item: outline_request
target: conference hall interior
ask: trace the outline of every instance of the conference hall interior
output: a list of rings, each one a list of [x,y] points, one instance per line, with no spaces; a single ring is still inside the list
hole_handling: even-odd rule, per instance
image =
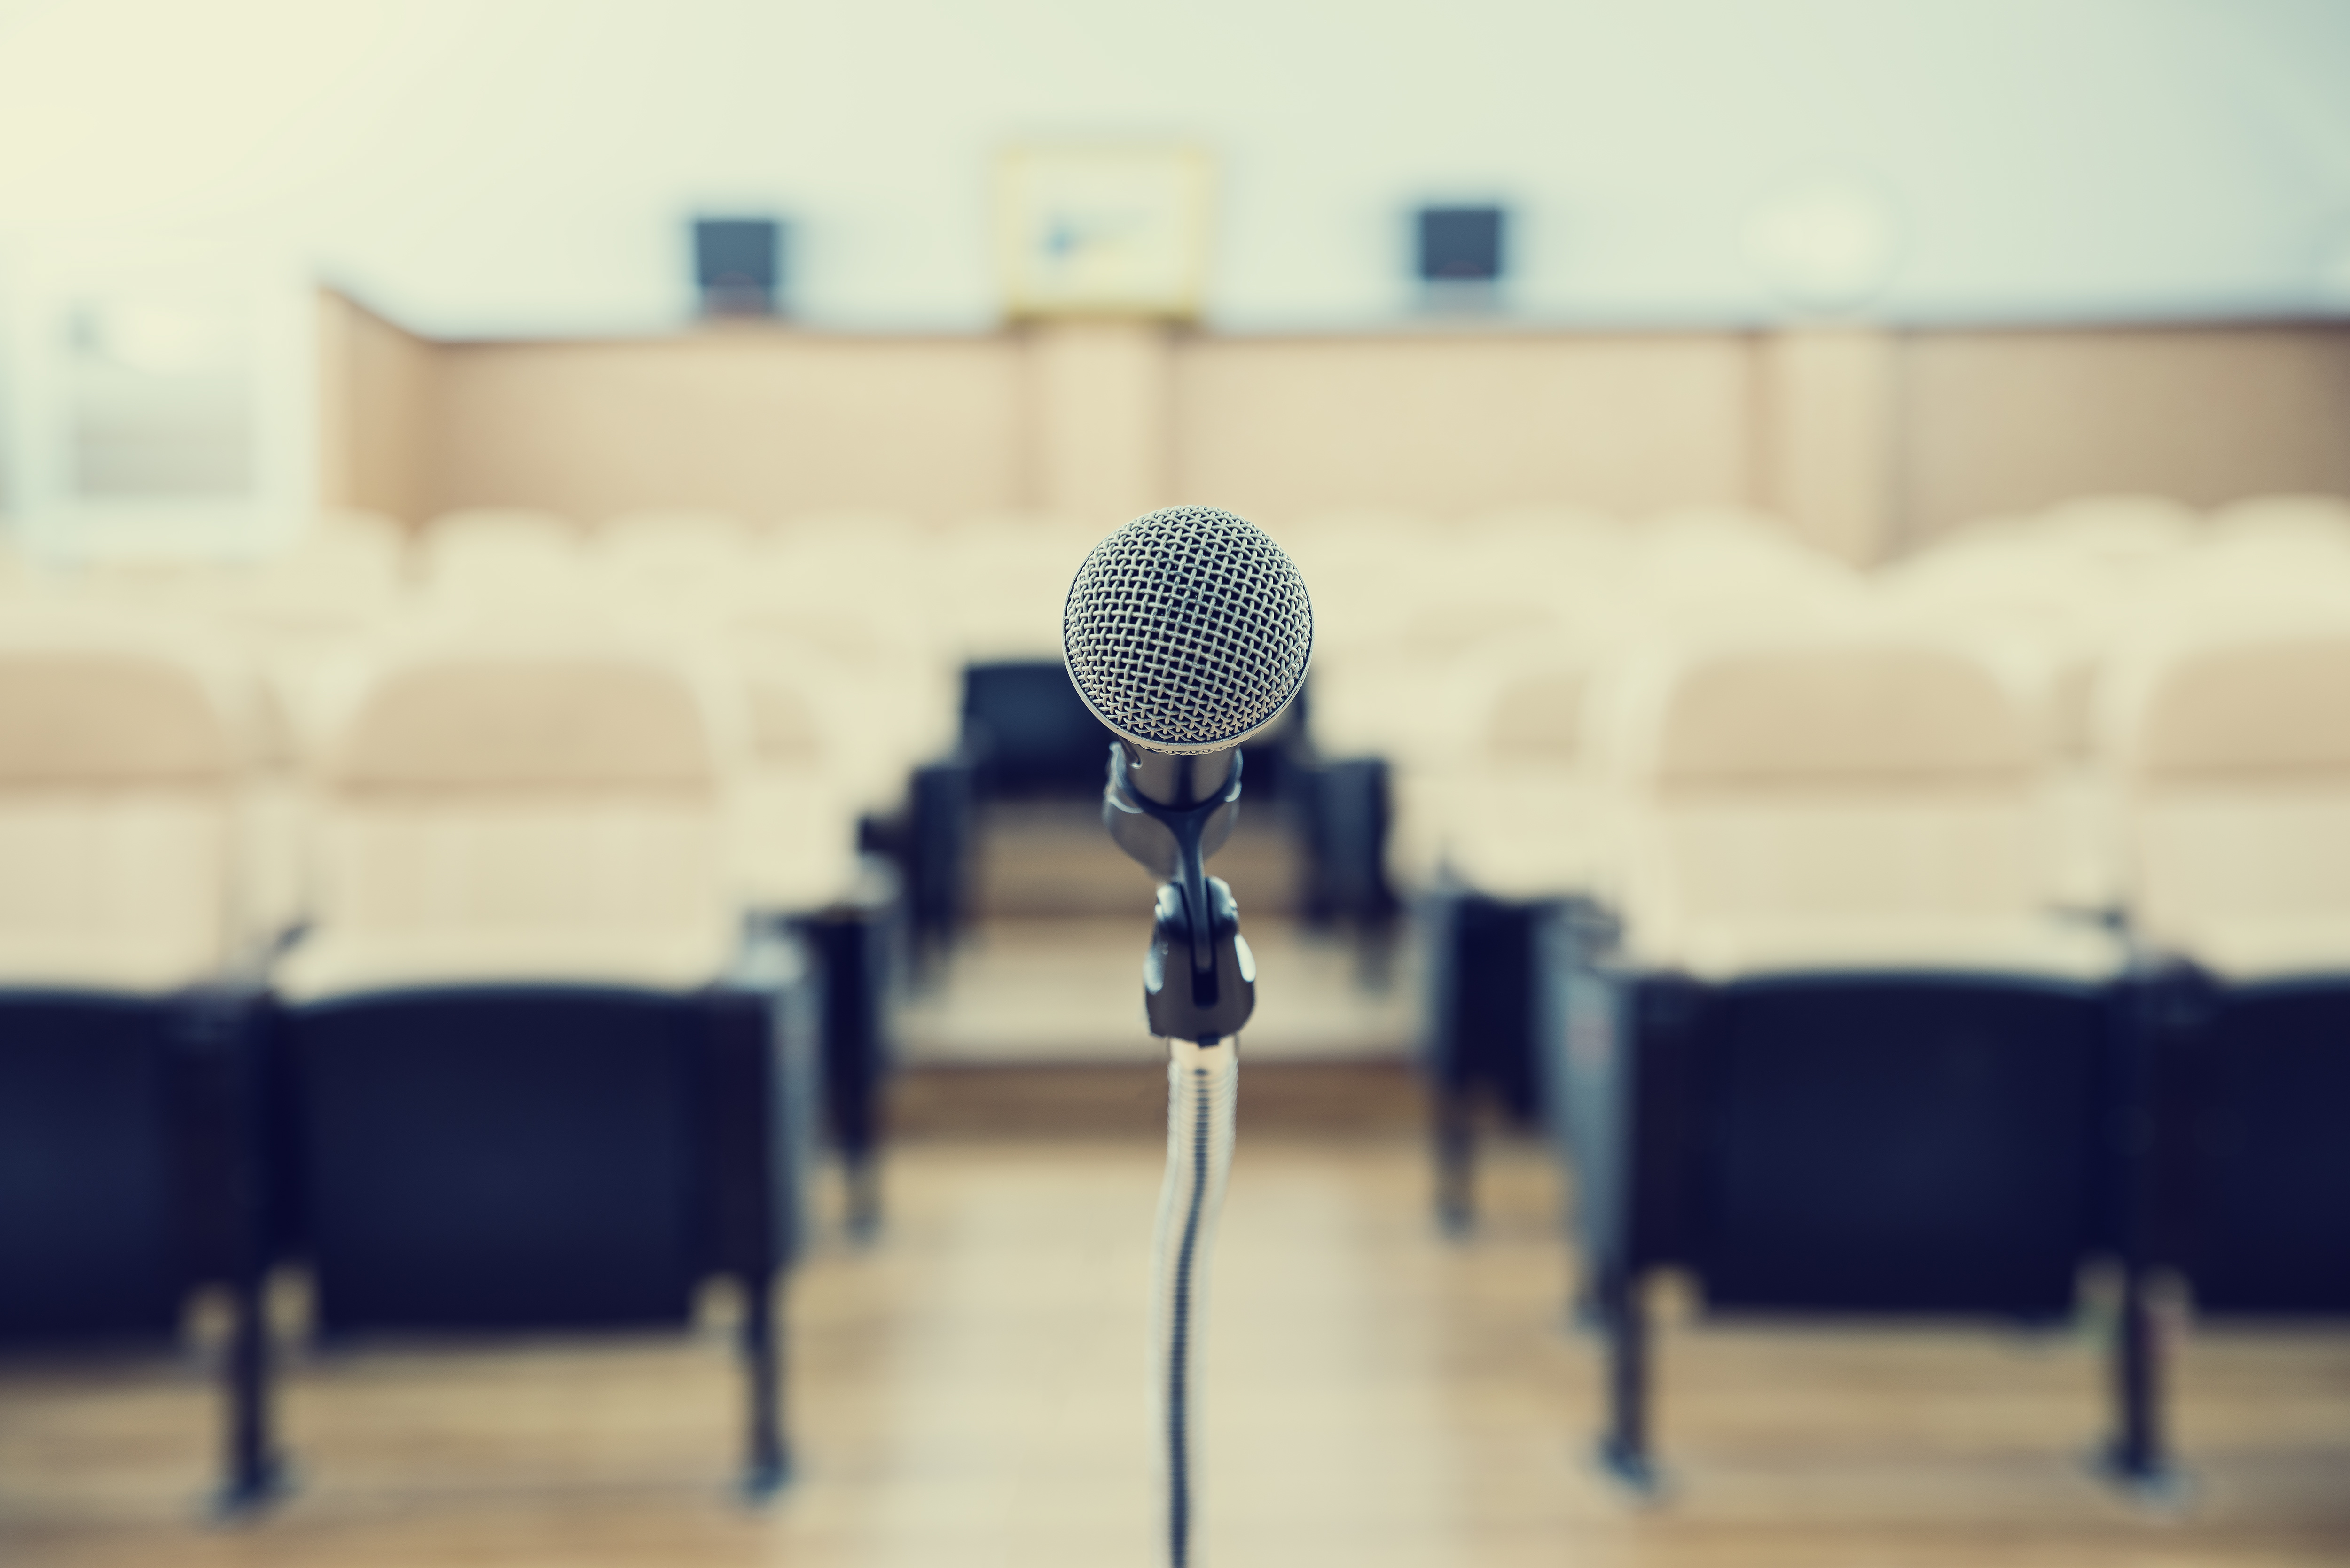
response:
[[[1451,4],[1082,0],[0,0],[0,1561],[25,1568],[905,1568],[917,1564],[1745,1568],[2314,1568],[2350,1558],[2350,9],[2330,0],[1452,0]]]

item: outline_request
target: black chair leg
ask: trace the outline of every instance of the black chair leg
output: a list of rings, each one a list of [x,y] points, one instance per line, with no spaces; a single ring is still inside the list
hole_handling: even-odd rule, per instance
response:
[[[803,928],[822,956],[826,976],[824,1073],[827,1121],[841,1159],[847,1192],[846,1224],[851,1239],[866,1242],[878,1233],[881,1218],[879,1158],[887,1077],[884,976],[886,930],[868,915],[811,920]]]
[[[1606,1337],[1608,1400],[1607,1425],[1599,1444],[1598,1459],[1604,1470],[1620,1484],[1641,1496],[1655,1495],[1659,1480],[1649,1450],[1648,1423],[1648,1328],[1637,1272],[1613,1270],[1598,1293]]]
[[[214,1503],[215,1513],[225,1520],[247,1516],[265,1509],[286,1490],[285,1469],[271,1432],[271,1365],[269,1334],[263,1284],[257,1280],[239,1284],[235,1293],[234,1323],[224,1366],[227,1399],[225,1476]]]
[[[847,1229],[851,1239],[860,1243],[871,1241],[879,1233],[882,1214],[879,1161],[870,1148],[847,1155],[843,1166],[847,1189]]]
[[[2126,1270],[2113,1348],[2113,1377],[2117,1428],[2106,1448],[2102,1467],[2111,1480],[2129,1491],[2155,1500],[2169,1499],[2177,1493],[2181,1481],[2168,1455],[2162,1424],[2160,1346],[2141,1271]]]
[[[1433,1103],[1437,1220],[1446,1235],[1459,1237],[1468,1234],[1474,1225],[1474,1181],[1476,1148],[1473,1098],[1465,1085],[1440,1080]]]
[[[789,1480],[789,1458],[781,1418],[782,1372],[776,1320],[777,1301],[772,1275],[761,1273],[746,1281],[742,1348],[748,1384],[749,1424],[746,1465],[742,1490],[746,1500],[755,1504],[771,1500]]]

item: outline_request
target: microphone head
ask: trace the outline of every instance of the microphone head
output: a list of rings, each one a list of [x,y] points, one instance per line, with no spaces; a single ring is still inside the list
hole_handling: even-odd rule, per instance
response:
[[[1072,680],[1088,709],[1119,737],[1150,751],[1201,755],[1234,746],[1275,721],[1304,684],[1312,646],[1312,611],[1305,584],[1295,566],[1266,534],[1234,514],[1206,507],[1174,507],[1135,518],[1094,547],[1076,575],[1064,610],[1064,653]]]

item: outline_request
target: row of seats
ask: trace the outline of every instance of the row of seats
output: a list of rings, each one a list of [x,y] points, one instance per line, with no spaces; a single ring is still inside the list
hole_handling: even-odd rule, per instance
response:
[[[1450,1068],[1493,1081],[1521,1111],[1531,1112],[1535,1093],[1523,1025],[1524,920],[1496,935],[1484,926],[1533,901],[1570,897],[1648,909],[1638,940],[1669,948],[1687,916],[1666,911],[1652,894],[1656,835],[1640,830],[1659,691],[1689,662],[1804,661],[1806,645],[1909,646],[1994,667],[2015,717],[2018,752],[2007,765],[2026,827],[2005,895],[2014,909],[2118,923],[2126,909],[2172,940],[2185,900],[2160,890],[2168,873],[2147,859],[2131,809],[2147,690],[2181,659],[2297,627],[2318,638],[2350,622],[2350,502],[2287,497],[2239,504],[2203,520],[2170,503],[2115,498],[1967,529],[1867,578],[1802,550],[1785,534],[1720,515],[1662,520],[1631,553],[1638,566],[1601,580],[1609,606],[1528,632],[1501,631],[1446,659],[1413,656],[1376,681],[1406,696],[1379,709],[1382,732],[1352,736],[1392,764],[1396,822],[1386,868],[1399,885],[1424,898],[1482,897],[1460,935],[1475,940],[1435,969],[1440,987],[1463,964],[1473,973],[1435,1013],[1462,1047],[1446,1054]],[[1783,900],[1832,899],[1837,856],[1776,862]],[[1331,711],[1351,675],[1342,659],[1316,667],[1315,726],[1326,748],[1347,740]],[[2310,929],[2307,909],[2284,923]]]
[[[317,1332],[329,1345],[384,1332],[691,1327],[705,1280],[729,1277],[743,1295],[751,1396],[750,1480],[764,1490],[783,1475],[772,1287],[797,1245],[820,1077],[821,982],[789,930],[754,919],[728,865],[725,801],[746,720],[717,671],[651,646],[480,634],[378,648],[324,692],[317,748],[294,783],[284,780],[263,686],[217,643],[82,609],[16,607],[0,629],[0,1342],[175,1341],[191,1290],[217,1284],[234,1303],[225,1501],[252,1507],[280,1484],[269,1423],[265,1280],[282,1263],[308,1272]],[[289,793],[305,833],[300,922],[286,926],[253,851],[276,844]]]
[[[1644,1284],[1659,1269],[1685,1271],[1711,1314],[1939,1313],[2045,1320],[2075,1312],[2083,1270],[2103,1260],[2118,1269],[2113,1468],[2134,1486],[2168,1483],[2149,1282],[2177,1277],[2201,1316],[2350,1314],[2350,617],[2315,593],[2263,616],[2178,616],[2100,652],[2091,695],[2092,736],[2116,874],[2104,899],[2074,903],[2048,874],[2066,823],[2065,669],[2043,642],[1876,611],[1820,622],[1661,634],[1618,651],[1569,692],[1584,723],[1576,791],[1523,781],[1508,818],[1489,795],[1485,840],[1495,861],[1578,832],[1598,873],[1505,896],[1457,882],[1431,899],[1437,938],[1435,1063],[1451,1220],[1466,1220],[1464,1099],[1494,1030],[1524,1030],[1523,1093],[1540,1101],[1575,1177],[1585,1276],[1614,1362],[1605,1455],[1630,1480],[1650,1482]],[[1476,989],[1518,986],[1519,1017]],[[1491,950],[1517,942],[1514,971]]]
[[[28,1258],[0,1315],[26,1332],[108,1321],[155,1332],[190,1278],[223,1279],[246,1294],[241,1366],[258,1366],[256,1279],[281,1256],[319,1270],[329,1327],[542,1319],[588,1300],[606,1319],[674,1320],[699,1273],[775,1249],[723,1250],[771,1156],[720,1177],[694,1150],[742,1146],[704,1096],[751,992],[775,1018],[792,943],[743,944],[747,915],[817,906],[854,865],[855,818],[952,723],[951,671],[985,653],[1049,649],[1076,544],[1047,527],[1006,524],[941,539],[879,524],[754,535],[715,520],[588,533],[547,518],[473,514],[408,536],[346,517],[284,560],[244,570],[17,575],[0,661],[0,845],[24,875],[0,898],[14,1146],[38,1152],[4,1198]],[[2052,1260],[2126,1246],[2134,1286],[2151,1260],[2195,1256],[2192,1231],[2117,1220],[2147,1184],[2098,1152],[2097,1116],[2168,1102],[2146,1086],[2266,1005],[2261,986],[2327,975],[2338,745],[2314,712],[2341,679],[2327,530],[2137,524],[2114,503],[2027,528],[1991,525],[1872,581],[1805,551],[1762,520],[1713,513],[1623,525],[1562,513],[1486,519],[1447,539],[1399,520],[1336,519],[1295,533],[1322,616],[1312,722],[1325,746],[1384,752],[1431,899],[1440,1085],[1458,1089],[1499,905],[1518,909],[1532,1059],[1576,1164],[1592,1236],[1635,1235],[1605,1216],[1676,1211],[1639,1181],[1678,1179],[1649,1133],[1673,1127],[1708,1171],[1748,1095],[1648,1095],[1651,1069],[1709,1084],[1781,1037],[1860,1044],[1812,1075],[1831,1087],[1878,1058],[1940,1063],[1990,1119],[1935,1126],[1946,1146],[2030,1151],[1990,1210],[1994,1232],[2066,1158],[2085,1197],[2015,1278],[1954,1304],[2053,1311]],[[637,1236],[651,1293],[577,1288],[601,1268],[576,1259],[484,1269],[500,1244],[459,1212],[581,1236],[544,1189],[491,1200],[529,1171],[574,1170],[577,1203],[620,1104],[671,1198]],[[1693,1199],[1695,1219],[1592,1256],[1618,1348],[1638,1345],[1631,1287],[1642,1267],[1698,1265],[1722,1303],[1809,1301],[1723,1262],[1721,1205]],[[2126,826],[2127,899],[2067,897],[2052,846],[2084,815]],[[449,1160],[451,1114],[536,1105],[570,1080],[583,1085],[568,1156],[515,1139],[520,1122],[469,1121],[483,1161]],[[238,1243],[139,1252],[181,1220],[162,1176],[199,1149]],[[2128,1003],[2164,1050],[2097,1055],[2083,1018],[2121,1008],[2119,980],[2168,955],[2165,987]],[[2217,613],[2266,579],[2250,559],[2293,561],[2296,629]],[[1998,1118],[2069,1062],[2054,1134],[2013,1140]],[[115,1089],[78,1079],[97,1014],[132,1019]],[[1766,1175],[1834,1124],[1807,1110],[1749,1147]],[[2074,596],[2042,617],[1982,587],[2044,580]],[[1883,1037],[1957,1021],[1946,1049],[1869,1055]],[[418,1303],[420,1279],[497,1281],[486,1298]],[[151,1288],[126,1317],[94,1303],[140,1268]],[[188,1041],[221,1041],[182,1118]],[[837,868],[797,877],[760,858],[763,840]],[[1881,1307],[1888,1280],[1949,1276],[1925,1262],[1851,1286]],[[1634,1401],[1618,1407],[1617,1452],[1643,1463]],[[141,1165],[124,1154],[161,1116],[173,1141]],[[2199,1194],[2192,1126],[2171,1179]],[[2065,715],[2087,711],[2096,743],[2067,749]],[[1803,1257],[1783,1227],[1755,1258]],[[2324,1063],[2298,1104],[2324,1104]],[[804,1147],[771,1127],[751,1147]],[[1822,1029],[1817,1007],[1866,1013]]]
[[[2100,720],[2102,676],[2137,651],[2196,630],[2285,615],[2321,621],[2350,613],[2350,503],[2304,497],[2245,504],[2199,524],[2179,506],[2150,501],[2076,504],[2029,522],[1985,524],[1868,576],[1800,547],[1784,530],[1721,514],[1663,520],[1628,546],[1592,549],[1584,562],[1551,572],[1491,567],[1446,610],[1386,618],[1393,635],[1357,652],[1326,647],[1317,659],[1314,723],[1324,748],[1393,758],[1399,774],[1398,876],[1426,888],[1444,872],[1498,891],[1557,891],[1605,886],[1620,868],[1603,855],[1607,836],[1568,829],[1497,853],[1480,835],[1526,796],[1604,797],[1613,672],[1658,647],[1749,629],[1762,634],[1879,628],[1939,632],[1969,642],[2002,645],[2040,667],[2048,691],[2038,722],[2055,824],[2039,859],[2054,899],[2087,908],[2112,904],[2120,873],[2110,800],[2111,727]]]
[[[0,972],[155,987],[265,962],[296,930],[308,935],[280,966],[282,982],[311,994],[394,980],[514,966],[655,980],[715,966],[749,912],[817,910],[857,892],[856,817],[822,780],[761,753],[758,729],[774,716],[723,660],[660,639],[583,628],[402,628],[303,670],[304,739],[289,742],[284,692],[208,627],[130,618],[118,607],[13,605],[0,631],[0,737],[5,737],[8,879]]]
[[[2051,904],[2109,909],[2123,876],[2110,726],[2096,717],[2130,650],[2259,608],[2321,621],[2350,600],[2350,506],[2311,500],[2246,504],[2205,521],[2163,503],[2112,500],[1970,529],[1869,579],[1804,547],[1768,520],[1721,512],[1674,514],[1635,528],[1586,513],[1523,512],[1474,519],[1444,535],[1406,518],[1326,517],[1287,531],[1315,585],[1320,611],[1309,732],[1325,757],[1380,756],[1394,767],[1395,840],[1388,868],[1410,888],[1454,883],[1497,894],[1614,894],[1631,870],[1611,829],[1617,694],[1659,647],[1719,635],[1927,629],[2034,669],[2039,786],[2049,804],[2033,858]],[[467,643],[692,644],[732,694],[728,861],[747,901],[764,909],[819,909],[856,886],[858,817],[897,807],[910,771],[953,750],[962,671],[976,659],[1052,656],[1058,597],[1085,533],[1043,520],[997,520],[931,535],[887,518],[814,518],[764,534],[713,514],[639,514],[590,531],[541,513],[452,514],[413,536],[380,518],[335,516],[286,558],[238,570],[97,567],[16,582],[10,607],[98,604],[148,626],[176,619],[214,663],[244,663],[263,674],[247,747],[265,788],[252,837],[266,843],[318,782],[352,691],[387,663]],[[280,831],[246,877],[264,924],[304,917],[300,835]]]

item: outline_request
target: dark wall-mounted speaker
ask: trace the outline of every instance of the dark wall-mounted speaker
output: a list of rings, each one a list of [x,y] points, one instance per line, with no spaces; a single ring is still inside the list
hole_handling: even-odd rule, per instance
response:
[[[1505,213],[1500,206],[1432,206],[1419,209],[1417,215],[1418,251],[1417,270],[1419,280],[1430,283],[1492,283],[1503,275]]]
[[[707,218],[693,223],[695,274],[704,316],[762,316],[776,314],[782,280],[784,224],[772,218]]]

